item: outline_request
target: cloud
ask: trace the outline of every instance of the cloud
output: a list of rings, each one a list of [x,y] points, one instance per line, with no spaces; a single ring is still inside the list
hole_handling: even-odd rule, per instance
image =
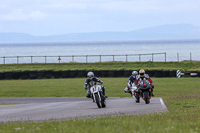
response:
[[[129,14],[144,14],[165,13],[188,12],[200,11],[199,4],[200,6],[200,1],[198,0],[161,0],[125,0],[33,0],[35,1],[29,0],[8,0],[4,1],[0,1],[0,13],[5,18],[6,15],[10,16],[7,18],[14,18],[9,20],[14,20],[15,17],[12,15],[18,15],[19,18],[25,18],[29,19],[40,18],[47,16],[65,14],[78,14],[82,15],[84,13],[88,14],[88,15],[97,13],[98,14],[104,14],[104,15],[113,13],[114,14],[120,13],[121,15],[122,13]],[[28,17],[28,15],[30,15],[33,17]],[[26,13],[28,12],[29,14]]]
[[[200,25],[200,21],[199,17],[200,11],[200,1],[198,0],[132,0],[4,0],[0,0],[0,23],[5,28],[1,31],[14,31],[14,29],[19,30],[24,30],[24,32],[29,32],[34,31],[34,34],[38,33],[45,32],[44,34],[50,34],[50,31],[52,34],[59,33],[79,32],[108,31],[125,31],[152,26],[167,24],[182,23],[187,23]],[[49,31],[44,31],[49,28]]]
[[[43,18],[47,16],[46,14],[40,11],[32,11],[28,13],[23,11],[24,10],[19,9],[19,10],[14,11],[8,14],[0,14],[0,20],[3,21],[14,21],[29,20],[38,20]]]

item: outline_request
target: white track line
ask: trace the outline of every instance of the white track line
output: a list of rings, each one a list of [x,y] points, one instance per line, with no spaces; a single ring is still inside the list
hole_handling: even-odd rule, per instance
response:
[[[168,112],[169,111],[167,107],[162,98],[160,98],[160,102],[163,108],[163,110]]]

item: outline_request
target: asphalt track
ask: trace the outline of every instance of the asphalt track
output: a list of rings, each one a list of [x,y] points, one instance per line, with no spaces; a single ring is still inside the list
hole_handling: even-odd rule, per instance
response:
[[[168,111],[168,110],[162,99],[163,98],[152,98],[150,104],[145,104],[143,100],[139,103],[135,103],[134,98],[108,98],[106,101],[107,107],[99,109],[96,104],[92,102],[92,99],[81,97],[47,97],[19,98],[16,97],[12,98],[0,98],[0,103],[21,103],[14,105],[0,105],[0,123],[13,122],[19,122],[32,121],[36,122],[40,121],[59,120],[64,120],[78,118],[85,118],[105,116],[120,115],[127,114],[132,115],[136,115],[154,113],[160,113]]]

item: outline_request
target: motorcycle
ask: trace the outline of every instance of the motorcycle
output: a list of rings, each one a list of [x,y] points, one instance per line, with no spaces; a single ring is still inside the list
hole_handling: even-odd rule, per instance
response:
[[[137,99],[135,100],[137,104],[138,103],[140,102],[140,98],[139,89],[137,88],[135,83],[133,83],[131,89],[131,94],[133,97],[133,98]]]
[[[140,95],[138,89],[139,88],[137,88],[135,83],[131,83],[133,84],[131,86],[129,82],[128,85],[129,87],[130,85],[130,91],[127,86],[124,90],[126,93],[130,93],[133,98],[133,99],[137,99],[135,100],[137,104],[138,103],[140,102]]]
[[[93,100],[93,102],[95,102],[97,104],[98,108],[105,108],[106,106],[106,99],[103,93],[102,86],[100,85],[96,85],[96,83],[92,81],[90,84],[91,84],[90,93],[90,95]]]
[[[147,105],[148,103],[149,105],[150,101],[152,95],[151,91],[152,93],[150,83],[146,81],[145,77],[139,84],[138,91],[139,89],[139,93],[138,93],[140,97],[144,100]]]

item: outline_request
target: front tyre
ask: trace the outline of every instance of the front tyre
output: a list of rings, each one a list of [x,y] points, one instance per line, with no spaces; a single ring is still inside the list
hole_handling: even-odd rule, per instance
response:
[[[103,107],[101,105],[101,103],[98,93],[97,93],[93,95],[95,95],[95,97],[96,103],[98,107],[99,108]]]
[[[149,104],[149,92],[148,91],[144,91],[143,94],[144,99],[146,104]]]

